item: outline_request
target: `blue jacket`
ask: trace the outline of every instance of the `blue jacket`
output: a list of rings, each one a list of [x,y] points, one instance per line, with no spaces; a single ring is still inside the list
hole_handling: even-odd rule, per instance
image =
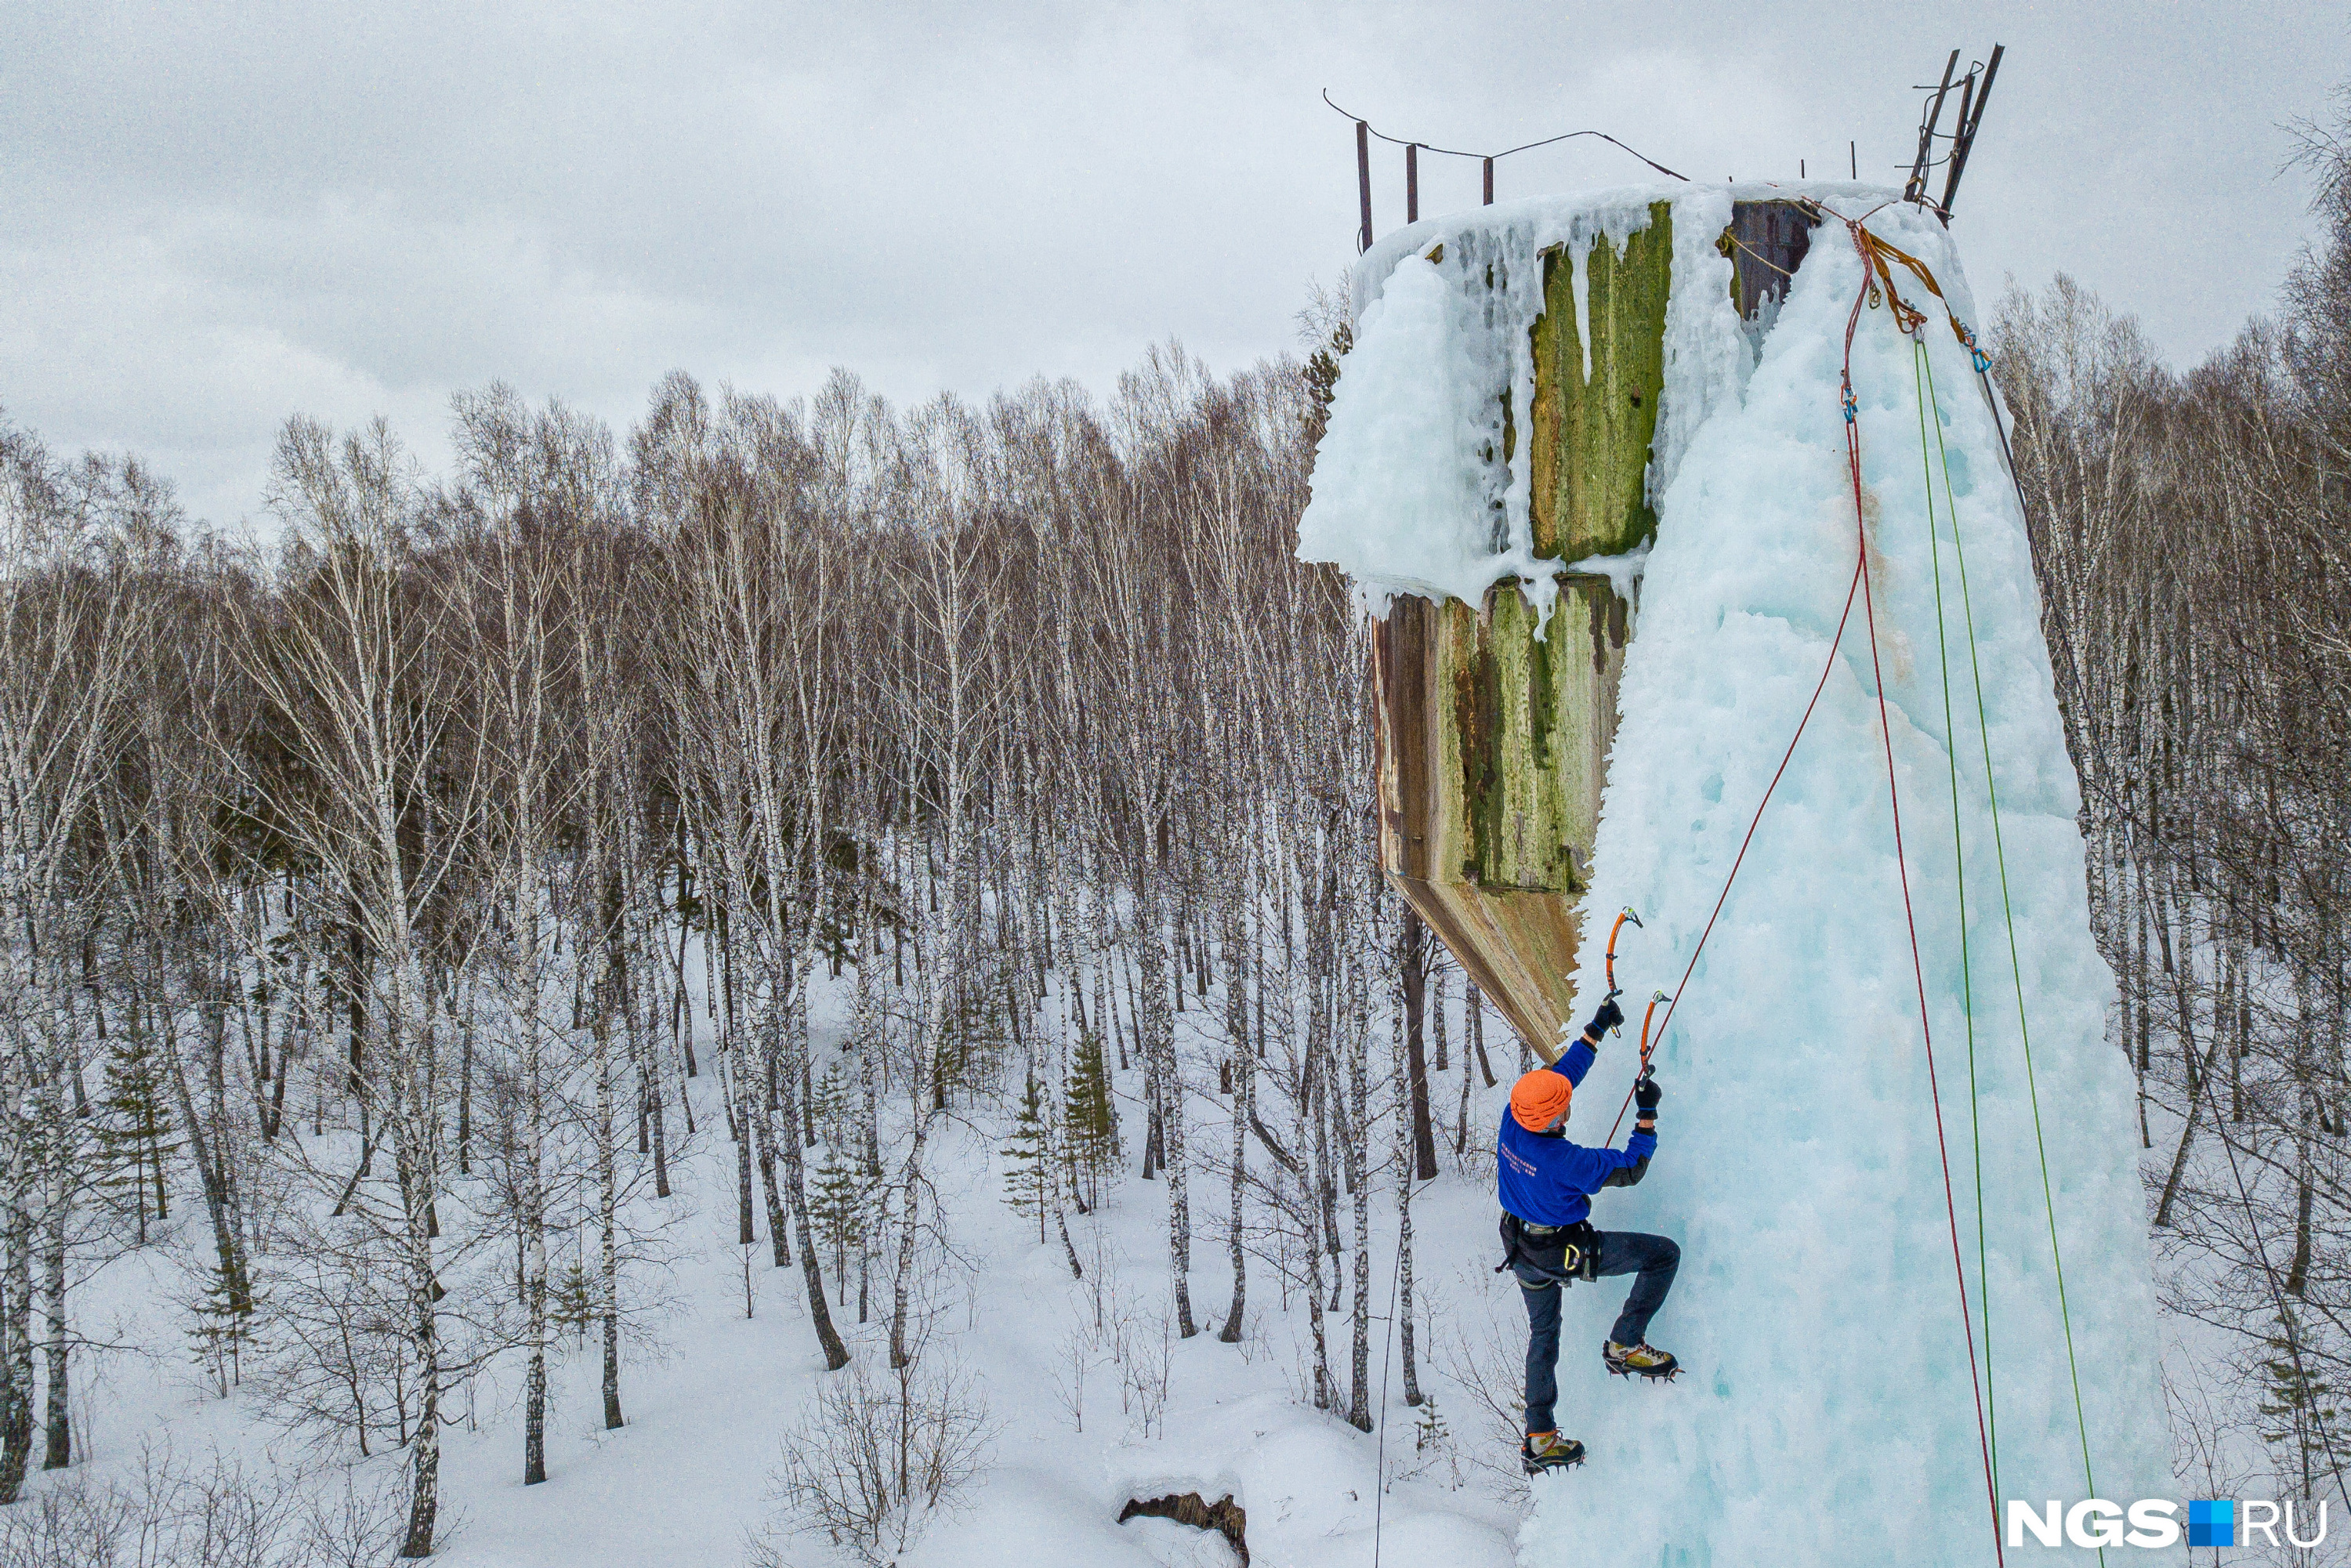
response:
[[[1628,1186],[1639,1180],[1657,1144],[1654,1134],[1634,1131],[1624,1150],[1584,1147],[1562,1137],[1530,1132],[1505,1110],[1498,1145],[1498,1183],[1500,1206],[1524,1221],[1551,1226],[1571,1225],[1584,1219],[1590,1212],[1590,1197],[1604,1186]],[[1597,1057],[1593,1046],[1580,1038],[1550,1070],[1562,1073],[1572,1084],[1580,1084]]]

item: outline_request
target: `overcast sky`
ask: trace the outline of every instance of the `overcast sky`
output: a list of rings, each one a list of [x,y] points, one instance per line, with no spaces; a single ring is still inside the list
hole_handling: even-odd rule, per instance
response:
[[[1951,47],[2009,49],[1955,221],[1978,293],[2067,270],[2139,318],[2175,363],[2192,361],[2266,307],[2310,227],[2286,122],[2325,113],[2351,70],[2351,17],[2320,4],[1573,5],[127,5],[21,1],[0,11],[0,412],[63,449],[134,450],[177,480],[192,513],[223,524],[256,520],[275,430],[298,411],[342,425],[387,413],[428,464],[441,461],[450,393],[498,378],[627,423],[665,370],[793,395],[843,363],[901,401],[1071,374],[1101,390],[1151,341],[1175,337],[1222,371],[1289,348],[1309,280],[1334,281],[1354,255],[1353,140],[1320,89],[1387,131],[1479,149],[1594,126],[1692,175],[1746,179],[1841,172],[1852,139],[1865,173],[1895,179],[1914,144],[1917,94]],[[1647,178],[1623,154],[1589,141],[1502,163],[1502,196]],[[1477,165],[1436,159],[1423,165],[1425,212],[1475,203]],[[1401,152],[1374,146],[1378,227],[1402,221]]]

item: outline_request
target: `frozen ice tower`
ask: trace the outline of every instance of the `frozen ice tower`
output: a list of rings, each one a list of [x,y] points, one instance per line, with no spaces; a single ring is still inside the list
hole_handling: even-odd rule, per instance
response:
[[[1949,235],[1931,215],[1870,186],[1650,187],[1506,204],[1398,231],[1364,256],[1355,278],[1356,337],[1335,389],[1299,552],[1345,569],[1378,625],[1384,863],[1530,1042],[1550,1056],[1606,989],[1593,926],[1628,904],[1646,922],[1619,944],[1616,975],[1635,1019],[1652,991],[1679,992],[1655,1059],[1665,1095],[1658,1156],[1642,1186],[1603,1197],[1594,1221],[1678,1239],[1681,1278],[1651,1332],[1687,1369],[1668,1387],[1610,1382],[1598,1352],[1616,1289],[1569,1296],[1559,1424],[1591,1449],[1588,1468],[1538,1480],[1521,1552],[1528,1564],[1990,1564],[2006,1502],[2173,1497],[2128,1064],[2104,1033],[2112,980],[2090,936],[2074,779],[2062,739],[2025,531],[1986,383],[1959,333],[1982,325]],[[1631,1038],[1611,1043],[1577,1101],[1569,1136],[1599,1143],[1637,1065]]]

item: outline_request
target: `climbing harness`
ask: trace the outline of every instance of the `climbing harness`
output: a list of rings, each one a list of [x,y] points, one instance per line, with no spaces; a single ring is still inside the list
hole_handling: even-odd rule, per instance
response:
[[[1500,1274],[1522,1261],[1543,1278],[1542,1283],[1525,1288],[1539,1289],[1568,1285],[1579,1281],[1589,1282],[1598,1279],[1598,1232],[1587,1218],[1567,1226],[1548,1226],[1527,1221],[1506,1210],[1501,1216],[1499,1228],[1505,1256],[1493,1271]]]

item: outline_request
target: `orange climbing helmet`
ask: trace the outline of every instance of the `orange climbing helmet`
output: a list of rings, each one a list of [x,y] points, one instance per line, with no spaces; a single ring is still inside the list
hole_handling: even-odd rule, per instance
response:
[[[1564,1074],[1549,1069],[1539,1069],[1523,1074],[1514,1085],[1510,1094],[1510,1111],[1517,1122],[1530,1132],[1544,1132],[1569,1109],[1573,1087]]]

